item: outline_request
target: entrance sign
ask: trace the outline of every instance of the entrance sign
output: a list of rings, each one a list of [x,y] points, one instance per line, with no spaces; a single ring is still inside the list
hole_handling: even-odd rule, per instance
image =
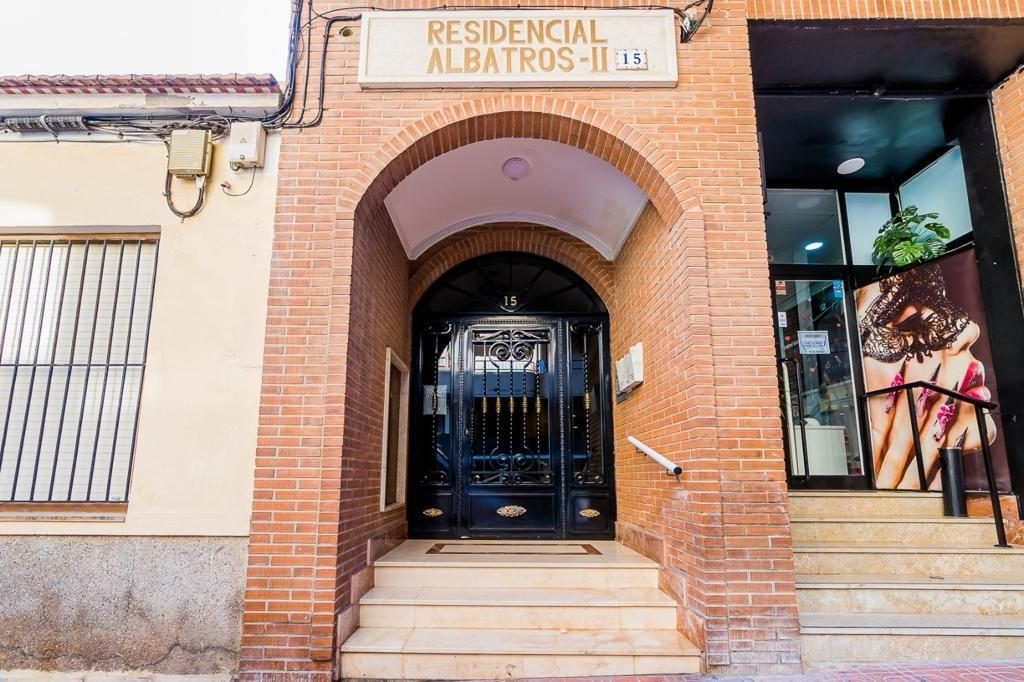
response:
[[[670,10],[578,10],[366,11],[362,16],[358,82],[363,87],[644,87],[674,87],[677,81],[675,14]]]

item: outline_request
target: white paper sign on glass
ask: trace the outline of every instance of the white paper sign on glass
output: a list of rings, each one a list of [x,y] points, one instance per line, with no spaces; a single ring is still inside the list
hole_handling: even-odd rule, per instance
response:
[[[827,331],[798,331],[798,342],[800,354],[830,354],[829,340]]]
[[[678,80],[676,53],[679,43],[674,12],[666,9],[617,9],[613,10],[492,10],[370,11],[362,12],[358,81],[362,87],[622,87],[674,87]]]

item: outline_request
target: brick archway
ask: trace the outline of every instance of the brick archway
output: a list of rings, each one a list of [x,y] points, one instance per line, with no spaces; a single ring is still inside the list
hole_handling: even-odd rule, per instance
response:
[[[618,117],[557,97],[506,94],[474,98],[434,112],[408,125],[337,174],[331,220],[306,213],[289,188],[280,198],[270,301],[242,643],[242,674],[289,670],[325,680],[337,672],[337,648],[358,624],[358,600],[372,582],[372,561],[405,535],[404,508],[381,511],[378,504],[385,348],[410,359],[409,304],[435,277],[459,260],[497,248],[531,251],[558,260],[586,278],[616,313],[612,321],[612,353],[622,353],[626,344],[648,338],[652,376],[644,396],[616,409],[617,437],[638,433],[693,466],[695,478],[718,453],[717,436],[706,429],[715,419],[717,405],[683,395],[689,386],[714,384],[704,215],[680,162]],[[646,193],[649,202],[613,265],[574,237],[549,228],[532,228],[535,236],[524,240],[522,229],[481,237],[469,229],[439,244],[416,263],[410,264],[383,201],[393,188],[423,163],[459,146],[502,137],[546,139],[575,147],[611,164]],[[683,627],[694,641],[704,642],[708,631],[720,629],[721,550],[713,538],[722,532],[703,499],[682,499],[621,441],[615,448],[625,459],[618,482],[633,505],[629,512],[630,529],[653,518],[664,551],[628,532],[623,540],[658,560],[685,614]],[[309,142],[293,146],[296,164]],[[651,414],[672,416],[652,421]]]
[[[596,292],[610,310],[614,303],[614,287],[612,263],[606,260],[591,246],[575,237],[550,227],[519,223],[494,223],[461,231],[448,237],[431,247],[413,263],[409,284],[409,307],[410,311],[433,282],[450,269],[467,260],[494,252],[515,251],[546,257],[567,267],[582,277]]]
[[[510,137],[544,139],[575,147],[609,163],[631,180],[645,193],[666,224],[672,225],[688,210],[698,210],[697,195],[675,162],[638,131],[629,129],[623,121],[578,102],[548,96],[498,95],[464,102],[437,111],[402,130],[367,161],[339,200],[339,219],[343,220],[368,209],[368,205],[381,203],[402,180],[426,162],[444,153],[474,142]]]

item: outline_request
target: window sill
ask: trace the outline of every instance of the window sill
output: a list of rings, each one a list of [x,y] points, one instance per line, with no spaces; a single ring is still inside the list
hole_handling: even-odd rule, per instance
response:
[[[124,522],[127,510],[127,503],[36,503],[0,502],[0,523],[9,522],[104,522],[117,523]]]

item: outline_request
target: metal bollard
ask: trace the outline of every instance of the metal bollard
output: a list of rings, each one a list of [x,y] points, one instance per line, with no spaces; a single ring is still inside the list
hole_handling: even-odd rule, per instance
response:
[[[941,464],[941,478],[944,515],[954,517],[968,517],[967,511],[965,483],[961,448],[955,447],[953,448],[940,448],[938,452]]]

